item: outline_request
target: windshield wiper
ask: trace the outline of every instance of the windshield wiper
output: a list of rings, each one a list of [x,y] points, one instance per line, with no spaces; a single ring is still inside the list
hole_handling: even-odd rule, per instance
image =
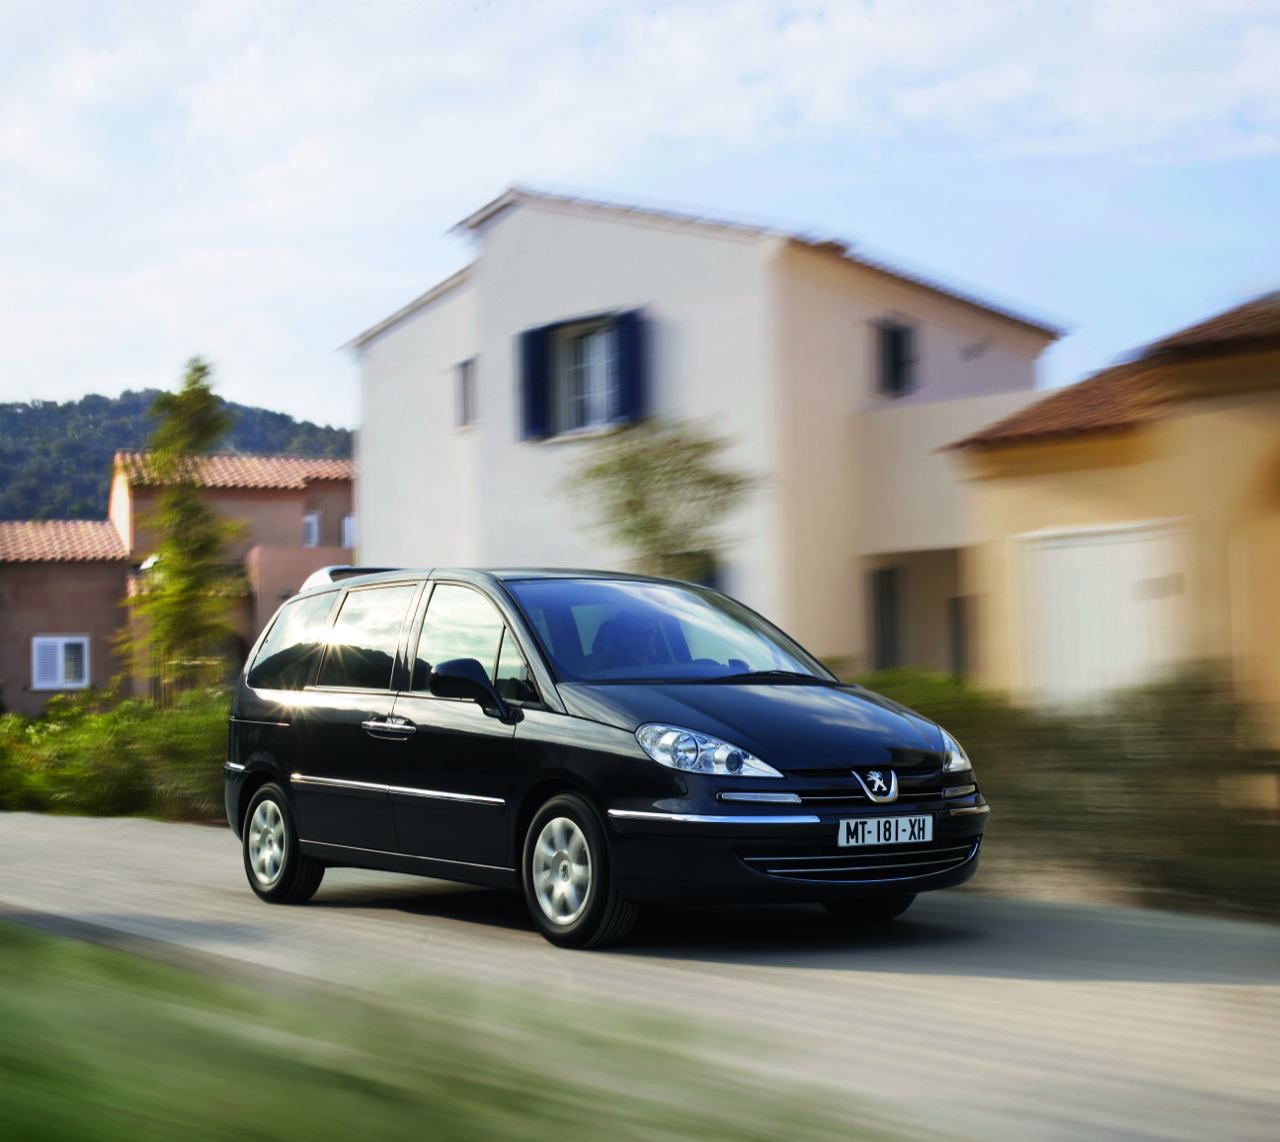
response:
[[[764,678],[768,677],[795,678],[822,684],[831,684],[832,680],[813,675],[808,673],[777,669],[753,670],[726,675],[715,676],[704,680],[710,682],[719,682],[749,678]]]

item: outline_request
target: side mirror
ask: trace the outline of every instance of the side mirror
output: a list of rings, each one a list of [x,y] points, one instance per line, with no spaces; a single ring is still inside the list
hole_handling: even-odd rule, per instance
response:
[[[485,713],[497,717],[504,722],[512,721],[512,709],[495,690],[483,666],[476,659],[464,658],[437,663],[431,669],[429,677],[429,688],[433,696],[473,700],[481,706]]]

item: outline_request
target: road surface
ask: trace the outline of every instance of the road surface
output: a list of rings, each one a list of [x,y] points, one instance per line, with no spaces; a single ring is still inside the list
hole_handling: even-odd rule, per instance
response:
[[[171,958],[185,956],[193,967],[232,963],[240,974],[282,972],[389,993],[425,978],[524,994],[576,1014],[632,1011],[673,1017],[716,1033],[716,1042],[769,1051],[771,1070],[833,1087],[975,1138],[1257,1140],[1280,1139],[1280,928],[1116,908],[1020,901],[951,892],[922,897],[902,919],[873,932],[842,930],[818,907],[687,909],[647,914],[627,946],[596,953],[558,951],[535,934],[517,897],[506,893],[360,870],[331,870],[312,904],[293,908],[261,904],[246,886],[236,838],[226,829],[128,819],[92,819],[0,813],[0,917]]]

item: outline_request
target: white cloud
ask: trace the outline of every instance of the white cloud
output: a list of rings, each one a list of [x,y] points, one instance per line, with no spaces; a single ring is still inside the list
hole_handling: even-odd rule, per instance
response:
[[[442,228],[509,183],[617,184],[639,169],[768,160],[776,146],[828,147],[841,161],[941,153],[1004,161],[1027,156],[1113,156],[1166,164],[1278,152],[1280,138],[1280,4],[1273,0],[1083,0],[1076,2],[785,3],[778,2],[409,4],[316,2],[98,5],[89,1],[44,7],[0,5],[7,32],[0,62],[0,232],[27,241],[4,270],[9,388],[0,398],[85,391],[120,376],[168,382],[175,359],[203,346],[252,379],[260,400],[300,411],[299,392],[349,411],[350,369],[329,352],[405,289],[411,260],[423,285],[455,255],[435,241]],[[320,330],[310,312],[351,316]]]

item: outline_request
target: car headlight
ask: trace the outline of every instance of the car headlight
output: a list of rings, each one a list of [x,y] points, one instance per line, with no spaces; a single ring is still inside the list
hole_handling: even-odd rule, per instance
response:
[[[783,774],[745,750],[708,735],[680,727],[662,724],[644,724],[634,732],[637,740],[648,756],[660,764],[677,770],[729,777],[758,777],[783,778]]]
[[[963,749],[955,739],[945,731],[943,731],[944,747],[944,773],[954,773],[972,771],[972,763]]]

